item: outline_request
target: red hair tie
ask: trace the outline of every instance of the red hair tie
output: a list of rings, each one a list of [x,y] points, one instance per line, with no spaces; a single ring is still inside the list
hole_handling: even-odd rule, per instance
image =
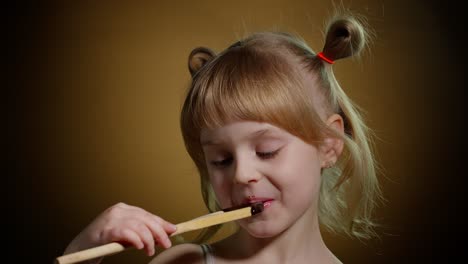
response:
[[[319,52],[317,55],[319,58],[326,62],[330,64],[334,64],[334,61],[326,57],[325,56],[323,53],[324,52]]]

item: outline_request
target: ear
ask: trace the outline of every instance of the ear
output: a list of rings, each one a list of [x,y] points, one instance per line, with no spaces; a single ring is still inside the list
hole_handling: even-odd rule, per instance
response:
[[[332,133],[328,133],[320,147],[321,163],[321,168],[329,168],[333,166],[337,161],[343,150],[344,146],[343,139]],[[326,124],[329,128],[333,130],[340,135],[344,135],[344,121],[342,117],[338,114],[333,114],[327,119]]]
[[[213,59],[216,55],[213,51],[207,48],[203,47],[199,47],[197,48],[196,48],[190,53],[188,61],[188,66],[192,77],[194,76],[196,72],[200,69],[207,63]]]

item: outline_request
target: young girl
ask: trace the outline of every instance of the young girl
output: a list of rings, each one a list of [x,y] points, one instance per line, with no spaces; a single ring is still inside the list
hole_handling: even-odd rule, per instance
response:
[[[181,114],[181,127],[187,150],[199,170],[204,201],[211,212],[234,206],[263,202],[265,209],[261,214],[238,221],[240,228],[232,235],[213,244],[181,244],[164,251],[153,259],[150,263],[340,263],[322,240],[321,227],[333,232],[341,232],[360,238],[368,238],[374,235],[371,214],[376,201],[380,195],[368,130],[355,106],[339,85],[332,71],[334,61],[358,55],[366,44],[367,34],[361,22],[353,16],[342,15],[334,18],[327,26],[325,44],[322,52],[314,53],[301,38],[286,33],[260,32],[239,41],[217,55],[207,48],[197,48],[189,55],[189,69],[192,75],[192,81]],[[176,230],[173,224],[140,208],[120,203],[106,210],[71,242],[65,254],[115,241],[125,242],[153,256],[156,244],[164,248],[172,247],[168,236]],[[202,232],[199,241],[206,241],[220,226]]]

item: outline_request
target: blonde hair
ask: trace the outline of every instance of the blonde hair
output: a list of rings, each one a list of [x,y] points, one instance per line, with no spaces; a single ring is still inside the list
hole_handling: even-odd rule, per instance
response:
[[[246,120],[270,123],[281,128],[311,144],[319,145],[325,137],[331,135],[343,139],[345,148],[336,165],[332,168],[323,170],[320,191],[318,212],[320,223],[332,232],[342,232],[360,238],[369,238],[374,235],[371,214],[376,202],[381,195],[376,175],[376,165],[373,157],[370,130],[365,124],[357,108],[344,92],[335,77],[331,65],[321,60],[301,38],[283,32],[259,32],[237,42],[218,55],[206,48],[195,48],[189,56],[189,68],[192,75],[192,81],[181,112],[181,128],[187,150],[196,165],[200,175],[203,199],[209,211],[214,212],[220,209],[209,181],[206,164],[200,142],[200,131],[204,128],[215,128],[233,120]],[[366,45],[367,35],[362,22],[350,15],[340,15],[331,20],[327,27],[325,44],[322,53],[333,61],[357,55]],[[336,113],[341,115],[345,124],[345,134],[340,134],[328,127],[319,116],[312,99],[312,89],[316,89],[325,97],[327,114]],[[203,241],[212,236],[221,226],[217,226],[204,231],[196,240]],[[307,82],[303,76],[309,76]]]

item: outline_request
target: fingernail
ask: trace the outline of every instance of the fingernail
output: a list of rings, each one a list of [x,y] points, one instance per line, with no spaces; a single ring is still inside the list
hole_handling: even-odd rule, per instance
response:
[[[171,223],[170,227],[172,230],[172,232],[175,232],[177,229],[176,225],[172,224]]]

